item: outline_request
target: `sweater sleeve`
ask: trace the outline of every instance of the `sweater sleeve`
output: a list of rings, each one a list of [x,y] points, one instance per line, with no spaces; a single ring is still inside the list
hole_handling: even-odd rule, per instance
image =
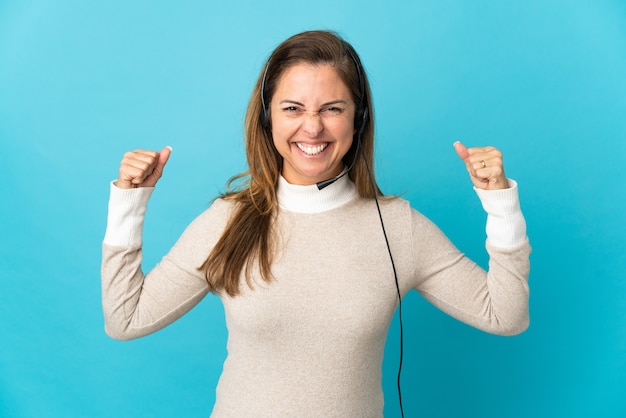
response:
[[[106,232],[102,248],[101,278],[102,282],[102,300],[106,333],[114,339],[127,340],[147,335],[165,327],[183,315],[197,304],[209,292],[206,281],[198,269],[208,252],[207,246],[200,240],[207,216],[203,214],[190,225],[167,255],[150,271],[144,275],[142,268],[142,241],[141,236],[147,204],[152,190],[139,189],[123,190],[112,185],[111,190]]]
[[[508,181],[510,186],[508,189],[496,190],[485,190],[474,188],[487,215],[486,229],[487,239],[491,245],[502,248],[513,248],[521,244],[527,239],[526,234],[526,224],[520,206],[517,182],[509,178]]]
[[[430,302],[446,313],[467,324],[487,332],[502,335],[513,335],[523,332],[529,326],[529,292],[528,279],[530,267],[529,257],[531,249],[526,234],[525,224],[517,197],[517,184],[511,181],[512,187],[502,191],[478,193],[482,203],[488,214],[486,247],[489,257],[487,272],[460,252],[434,224],[417,212],[413,213],[413,252],[416,283],[414,287]]]
[[[140,245],[142,241],[142,233],[144,220],[148,202],[154,188],[152,187],[125,189],[118,188],[111,181],[107,221],[107,226],[103,243],[114,246],[121,246]]]

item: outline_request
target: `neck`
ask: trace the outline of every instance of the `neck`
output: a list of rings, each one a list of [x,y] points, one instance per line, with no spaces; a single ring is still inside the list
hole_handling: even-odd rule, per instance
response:
[[[279,206],[283,209],[294,212],[305,213],[318,213],[333,209],[342,205],[353,199],[357,196],[356,188],[353,182],[345,175],[348,171],[344,170],[340,175],[334,178],[326,185],[320,188],[318,184],[303,186],[290,184],[281,176],[279,180],[277,192]]]

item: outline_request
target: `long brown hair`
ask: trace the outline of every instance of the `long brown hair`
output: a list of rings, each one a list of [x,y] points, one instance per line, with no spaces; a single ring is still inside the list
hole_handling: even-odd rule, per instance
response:
[[[235,208],[221,237],[199,270],[204,272],[211,292],[225,292],[231,296],[238,295],[242,272],[250,287],[253,268],[257,267],[262,278],[267,282],[272,280],[271,266],[275,249],[275,237],[272,229],[278,210],[276,190],[283,162],[272,140],[270,104],[280,78],[286,69],[300,63],[332,65],[350,91],[357,108],[355,115],[367,114],[358,146],[358,140],[353,140],[352,146],[343,159],[346,167],[355,162],[348,175],[355,184],[359,197],[373,198],[375,189],[377,195],[382,195],[373,176],[374,131],[373,114],[369,84],[359,58],[352,46],[335,33],[328,31],[309,31],[292,36],[277,47],[271,55],[259,77],[252,92],[245,119],[245,135],[248,170],[231,178],[228,183],[228,191],[220,197],[236,202]],[[359,127],[362,122],[361,116],[355,116],[355,127]],[[363,157],[356,159],[359,146]]]

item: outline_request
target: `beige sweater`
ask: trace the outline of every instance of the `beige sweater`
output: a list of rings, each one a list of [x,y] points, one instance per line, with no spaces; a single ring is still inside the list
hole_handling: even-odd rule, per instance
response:
[[[242,284],[243,294],[234,298],[219,294],[224,306],[228,331],[228,354],[217,388],[212,417],[382,417],[383,395],[381,386],[383,351],[390,322],[398,304],[393,274],[374,201],[358,198],[353,185],[346,177],[321,192],[313,187],[291,186],[281,179],[278,196],[281,206],[276,225],[281,246],[272,269],[276,280],[270,283],[256,280],[253,290]],[[488,273],[461,254],[437,227],[399,198],[380,201],[382,212],[403,296],[413,288],[439,308],[463,322],[487,332],[508,335],[519,333],[529,326],[528,301],[529,246],[515,182],[510,190],[491,192],[477,191],[488,214],[487,247],[490,257]],[[182,316],[207,294],[206,282],[198,269],[221,234],[233,205],[220,199],[194,221],[158,265],[144,277],[141,268],[141,227],[150,189],[119,190],[112,186],[108,225],[104,243],[102,269],[103,303],[107,333],[115,339],[131,339],[155,332]]]

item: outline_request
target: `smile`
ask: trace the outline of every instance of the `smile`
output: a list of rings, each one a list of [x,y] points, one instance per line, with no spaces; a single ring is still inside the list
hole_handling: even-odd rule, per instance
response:
[[[307,145],[302,143],[296,142],[296,146],[303,152],[308,155],[312,155],[310,156],[316,155],[320,153],[326,149],[328,147],[329,143],[325,143],[313,146]]]

